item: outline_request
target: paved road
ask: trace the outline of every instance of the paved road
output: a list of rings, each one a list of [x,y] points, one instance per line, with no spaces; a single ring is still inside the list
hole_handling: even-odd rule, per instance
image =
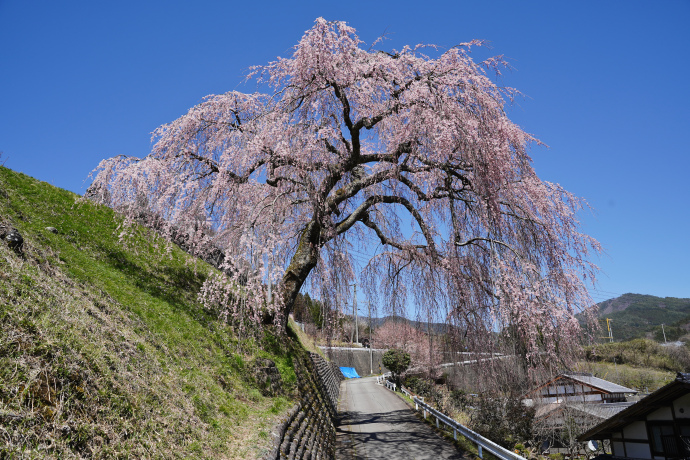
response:
[[[376,378],[348,379],[342,382],[339,411],[340,417],[337,436],[337,449],[336,458],[340,460],[399,459],[412,459],[416,460],[427,459],[463,459],[461,453],[448,441],[444,439],[429,426],[420,421],[400,398],[384,387],[376,384]]]

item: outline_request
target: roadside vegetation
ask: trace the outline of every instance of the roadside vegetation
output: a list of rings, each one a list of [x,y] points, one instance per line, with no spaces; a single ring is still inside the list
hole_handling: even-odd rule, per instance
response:
[[[79,200],[78,196],[5,168],[0,168],[0,225],[17,229],[24,238],[23,252],[13,251],[3,241],[0,245],[0,458],[258,458],[269,447],[271,428],[295,401],[296,381],[292,360],[296,343],[277,336],[276,332],[251,330],[240,335],[197,302],[198,289],[213,268],[139,227],[123,242],[119,238],[118,220],[111,209]],[[257,372],[257,362],[264,363],[272,360],[281,375],[278,384],[270,388]]]

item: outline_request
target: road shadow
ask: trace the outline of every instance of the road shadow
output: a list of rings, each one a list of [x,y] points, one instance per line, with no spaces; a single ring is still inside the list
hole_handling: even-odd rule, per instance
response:
[[[336,429],[339,449],[346,455],[338,458],[359,460],[368,459],[389,459],[393,458],[408,459],[464,459],[462,452],[458,451],[451,443],[444,439],[429,426],[420,421],[410,410],[395,410],[395,411],[376,413],[363,413],[355,411],[341,411]]]

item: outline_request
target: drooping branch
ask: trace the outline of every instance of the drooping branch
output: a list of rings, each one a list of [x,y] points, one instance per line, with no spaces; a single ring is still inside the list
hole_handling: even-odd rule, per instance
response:
[[[522,260],[522,255],[514,248],[511,245],[499,240],[490,238],[480,237],[475,237],[464,241],[460,241],[456,239],[454,244],[458,247],[462,247],[472,245],[482,248],[483,250],[487,250],[484,246],[476,244],[479,241],[484,241],[493,244],[499,245],[508,249],[519,259]]]
[[[102,162],[94,184],[100,199],[134,219],[148,215],[168,235],[179,235],[188,228],[188,242],[213,253],[222,252],[228,265],[224,277],[205,286],[203,302],[223,302],[233,296],[232,283],[242,283],[252,309],[286,320],[299,290],[311,279],[310,288],[343,304],[346,295],[342,279],[368,278],[369,294],[401,311],[414,308],[428,316],[446,307],[447,316],[463,323],[466,343],[478,347],[494,342],[503,329],[519,339],[530,363],[553,361],[563,342],[574,344],[581,331],[573,312],[590,305],[585,282],[595,276],[596,268],[587,258],[600,249],[598,243],[580,231],[576,215],[584,203],[559,187],[539,180],[526,150],[538,140],[507,119],[505,105],[515,93],[497,85],[481,65],[474,63],[463,46],[423,55],[417,47],[390,53],[366,51],[350,25],[318,19],[289,56],[257,69],[251,74],[272,94],[243,94],[235,91],[209,97],[175,121],[156,130],[153,151],[144,160],[118,158]],[[280,285],[281,295],[267,299],[265,285]],[[370,256],[384,244],[384,255]]]
[[[369,219],[368,215],[363,217],[360,221],[365,225],[374,231],[379,239],[383,245],[387,245],[402,251],[412,248],[413,249],[425,249],[427,246],[423,245],[406,246],[392,239],[385,235],[377,225]]]

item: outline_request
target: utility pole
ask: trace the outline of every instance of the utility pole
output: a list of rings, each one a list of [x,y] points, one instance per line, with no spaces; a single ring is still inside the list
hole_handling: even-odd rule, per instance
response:
[[[357,299],[357,285],[358,284],[354,283],[354,293],[353,308],[355,315],[355,328],[356,334],[355,343],[359,343],[358,328],[358,320]]]
[[[371,310],[370,299],[368,299],[368,303],[369,325],[369,338],[370,360],[370,375],[373,375],[373,360],[372,339],[372,331]]]
[[[355,322],[355,327],[353,331],[353,334],[351,334],[351,343],[353,340],[353,335],[356,334],[355,338],[355,343],[359,343],[358,332],[358,326],[357,303],[357,293],[356,291],[357,283],[355,283],[350,286],[354,286],[354,291],[353,310],[353,314]]]

